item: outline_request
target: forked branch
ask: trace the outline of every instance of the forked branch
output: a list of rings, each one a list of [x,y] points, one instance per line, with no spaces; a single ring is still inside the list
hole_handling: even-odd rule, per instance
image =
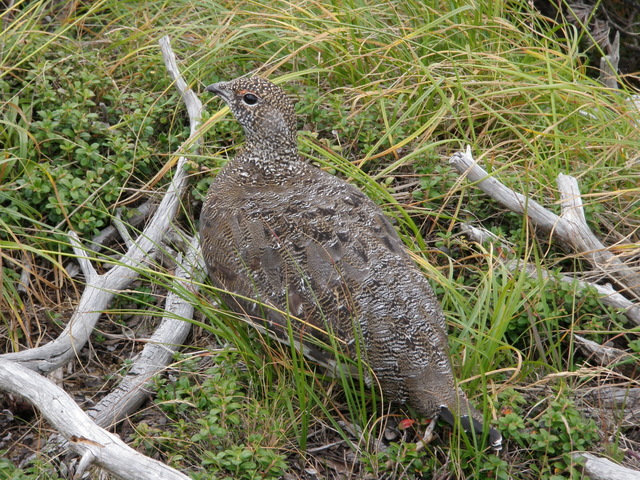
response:
[[[40,347],[13,353],[4,354],[0,357],[16,362],[41,373],[48,373],[68,363],[85,345],[102,313],[116,294],[127,287],[139,274],[139,270],[155,258],[159,245],[178,209],[179,201],[188,184],[187,172],[185,168],[186,158],[181,156],[178,160],[173,177],[161,202],[149,223],[111,270],[101,275],[97,274],[85,252],[90,250],[83,247],[74,232],[69,233],[70,240],[84,274],[87,283],[77,307],[65,329],[56,339]],[[202,104],[190,89],[188,93],[182,92],[184,100],[189,102],[187,106],[190,116],[197,111],[197,119],[191,119],[191,133],[190,138],[195,137]],[[172,77],[181,79],[168,38],[164,37],[160,42],[167,65]],[[183,80],[179,85],[186,89],[186,84]]]
[[[465,152],[458,152],[452,156],[449,162],[460,174],[465,176],[485,193],[502,205],[515,212],[526,216],[533,224],[549,234],[565,248],[574,252],[587,260],[594,268],[620,286],[619,291],[636,303],[640,299],[640,274],[620,260],[592,232],[586,223],[579,189],[575,178],[562,174],[558,176],[558,185],[560,192],[562,213],[558,216],[535,201],[505,186],[496,178],[488,174],[474,159],[469,148]]]

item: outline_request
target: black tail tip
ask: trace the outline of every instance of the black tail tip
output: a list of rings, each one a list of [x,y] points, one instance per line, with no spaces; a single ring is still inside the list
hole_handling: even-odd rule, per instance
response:
[[[464,430],[468,432],[472,429],[476,434],[482,434],[484,430],[482,422],[479,421],[467,415],[462,415],[460,418],[460,425]],[[502,435],[496,428],[490,428],[489,433],[489,441],[493,450],[498,451],[502,450]],[[441,406],[440,416],[451,425],[455,425],[455,417],[446,406]]]
[[[500,432],[496,429],[492,427],[489,431],[489,438],[490,444],[494,451],[498,452],[503,449],[502,448],[502,436]]]

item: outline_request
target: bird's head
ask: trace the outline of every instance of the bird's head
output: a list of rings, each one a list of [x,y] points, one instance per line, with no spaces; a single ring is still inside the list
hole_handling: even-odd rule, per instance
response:
[[[240,78],[227,82],[220,82],[207,86],[205,91],[214,93],[222,98],[243,128],[249,144],[256,145],[273,146],[296,145],[296,123],[295,112],[293,103],[282,89],[269,81],[259,77],[251,77],[249,78]]]

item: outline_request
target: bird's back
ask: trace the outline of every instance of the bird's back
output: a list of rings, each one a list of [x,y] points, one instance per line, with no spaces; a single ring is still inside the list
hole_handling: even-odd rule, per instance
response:
[[[455,389],[447,353],[448,349],[443,315],[430,285],[408,255],[399,237],[378,206],[353,186],[314,167],[301,163],[301,174],[279,184],[244,181],[243,156],[251,154],[245,152],[231,162],[213,183],[204,206],[201,221],[202,244],[209,272],[218,287],[235,295],[226,295],[226,302],[230,307],[241,311],[259,325],[265,323],[271,333],[287,340],[289,320],[310,356],[326,365],[333,361],[327,350],[314,345],[314,338],[335,349],[336,343],[323,332],[330,332],[349,356],[361,355],[371,368],[389,400],[407,402],[411,382],[424,383],[430,390],[441,383],[441,391],[433,391],[430,396],[435,400],[426,405],[409,401],[421,414],[433,416],[439,407],[452,401]]]

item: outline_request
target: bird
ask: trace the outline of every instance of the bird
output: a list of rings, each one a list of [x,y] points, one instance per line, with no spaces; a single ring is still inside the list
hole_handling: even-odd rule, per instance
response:
[[[450,360],[444,313],[430,284],[412,259],[394,227],[377,204],[352,184],[303,160],[299,154],[294,103],[280,87],[259,76],[245,76],[207,86],[204,91],[215,94],[223,100],[244,130],[245,145],[220,171],[211,184],[202,206],[199,227],[202,252],[209,276],[229,309],[248,318],[253,325],[284,343],[293,344],[309,359],[329,368],[334,367],[340,354],[365,360],[371,374],[364,380],[377,382],[384,398],[398,404],[406,404],[420,416],[431,419],[442,418],[449,423],[480,434],[485,430],[483,417],[470,403],[455,381]],[[503,438],[497,429],[488,427],[488,439],[494,450],[500,450]]]

